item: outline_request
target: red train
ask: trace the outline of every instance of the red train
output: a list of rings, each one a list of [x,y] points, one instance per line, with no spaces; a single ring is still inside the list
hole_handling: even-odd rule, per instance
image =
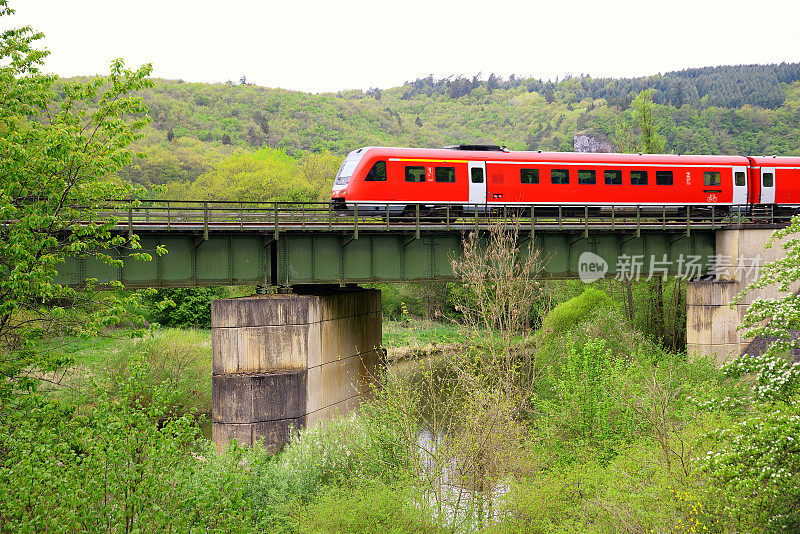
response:
[[[489,209],[494,205],[531,205],[542,206],[580,207],[629,206],[676,208],[690,206],[701,208],[720,206],[719,212],[772,204],[780,208],[793,209],[800,207],[800,157],[771,157],[613,154],[542,152],[512,152],[500,147],[485,145],[459,145],[441,149],[364,147],[349,153],[339,170],[332,189],[332,201],[336,209],[350,211],[357,205],[360,213],[377,212],[401,212],[408,206],[420,203],[430,210],[444,204],[459,205],[466,211]]]

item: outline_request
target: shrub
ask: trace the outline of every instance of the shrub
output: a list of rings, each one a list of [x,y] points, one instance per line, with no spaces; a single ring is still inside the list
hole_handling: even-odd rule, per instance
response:
[[[678,477],[661,463],[652,461],[658,454],[658,447],[652,440],[642,439],[619,449],[618,455],[608,463],[600,463],[594,457],[540,472],[511,486],[511,491],[501,499],[499,521],[489,531],[498,533],[525,532],[601,533],[636,532],[679,533],[721,532],[718,518],[704,507],[707,488],[700,477]]]
[[[612,305],[611,300],[606,293],[596,289],[587,287],[581,294],[557,305],[544,317],[542,331],[549,336],[556,336],[569,331],[598,314],[605,313]]]
[[[347,416],[328,420],[302,430],[284,450],[276,468],[288,482],[288,491],[306,501],[319,487],[330,484],[342,484],[355,480],[383,480],[391,483],[409,467],[402,448],[397,446],[399,429],[393,428],[353,412]]]
[[[576,339],[569,335],[562,339],[564,353],[561,360],[550,367],[544,380],[537,389],[537,397],[534,404],[534,412],[540,414],[538,425],[553,428],[557,434],[554,445],[568,458],[579,452],[582,447],[589,446],[596,450],[605,449],[601,456],[607,458],[612,455],[617,443],[629,440],[641,430],[633,406],[633,400],[624,396],[622,392],[628,379],[626,372],[630,362],[622,357],[615,358],[603,339]]]
[[[163,387],[146,392],[153,397],[146,408],[138,400],[144,395],[143,364],[135,364],[113,397],[102,390],[96,390],[96,403],[87,413],[79,415],[63,406],[42,400],[33,411],[18,418],[15,427],[3,426],[3,462],[0,468],[0,525],[3,531],[57,532],[84,531],[134,531],[145,528],[155,531],[186,530],[189,517],[181,513],[187,497],[181,490],[182,478],[193,471],[191,459],[186,452],[195,442],[197,429],[189,417],[169,418],[165,409]]]
[[[394,534],[409,533],[444,532],[422,510],[418,502],[421,497],[413,493],[407,486],[395,485],[387,485],[380,482],[371,481],[359,484],[354,487],[331,487],[325,490],[316,501],[307,507],[303,512],[300,531],[319,532],[390,533]]]
[[[163,326],[190,328],[211,328],[211,317],[210,304],[212,300],[227,297],[227,290],[223,287],[200,287],[198,288],[174,288],[157,290],[147,298],[148,309],[146,314],[148,319]]]
[[[760,410],[733,427],[717,434],[718,444],[704,459],[707,468],[716,482],[725,514],[744,531],[797,532],[800,527],[800,440],[800,409],[797,404],[774,406]]]

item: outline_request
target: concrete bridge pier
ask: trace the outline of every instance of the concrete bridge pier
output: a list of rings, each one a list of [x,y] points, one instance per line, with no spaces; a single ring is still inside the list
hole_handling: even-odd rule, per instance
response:
[[[729,229],[716,232],[716,254],[715,279],[692,281],[687,284],[687,351],[689,355],[700,354],[713,356],[719,364],[748,350],[752,352],[756,347],[747,348],[753,340],[745,338],[742,331],[737,330],[749,305],[757,298],[776,298],[780,296],[775,286],[748,293],[740,304],[731,307],[734,298],[760,275],[760,267],[785,255],[780,241],[774,243],[771,249],[764,248],[775,229]]]
[[[259,440],[272,450],[279,448],[287,442],[292,428],[297,430],[338,413],[342,415],[357,407],[361,399],[368,394],[380,367],[381,319],[380,291],[373,289],[326,287],[288,294],[258,295],[242,298],[212,301],[212,439],[219,450],[234,438],[241,445],[249,446]]]

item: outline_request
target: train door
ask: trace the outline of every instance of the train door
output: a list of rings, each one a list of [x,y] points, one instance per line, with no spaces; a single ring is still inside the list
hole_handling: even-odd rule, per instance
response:
[[[748,194],[747,175],[747,167],[733,167],[733,193],[732,204],[737,205],[742,205],[747,203]]]
[[[484,161],[468,161],[469,181],[469,204],[485,204],[487,199],[486,166]]]
[[[765,204],[771,204],[775,202],[775,168],[765,167],[761,167],[761,194],[760,203]]]

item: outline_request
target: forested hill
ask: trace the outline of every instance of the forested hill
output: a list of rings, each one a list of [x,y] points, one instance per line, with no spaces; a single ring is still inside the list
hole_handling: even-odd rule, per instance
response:
[[[748,65],[693,69],[634,79],[600,79],[582,75],[549,82],[512,76],[505,80],[491,74],[487,79],[455,77],[445,79],[421,78],[391,89],[314,94],[262,87],[245,83],[205,84],[156,79],[155,87],[144,93],[153,121],[139,147],[149,158],[122,172],[122,177],[146,184],[169,184],[163,195],[190,197],[248,199],[322,197],[344,154],[357,147],[375,145],[436,147],[456,143],[487,143],[505,145],[512,149],[573,150],[576,134],[613,143],[620,123],[630,113],[629,104],[643,89],[651,89],[667,151],[678,153],[724,153],[800,155],[800,63],[775,65]]]

